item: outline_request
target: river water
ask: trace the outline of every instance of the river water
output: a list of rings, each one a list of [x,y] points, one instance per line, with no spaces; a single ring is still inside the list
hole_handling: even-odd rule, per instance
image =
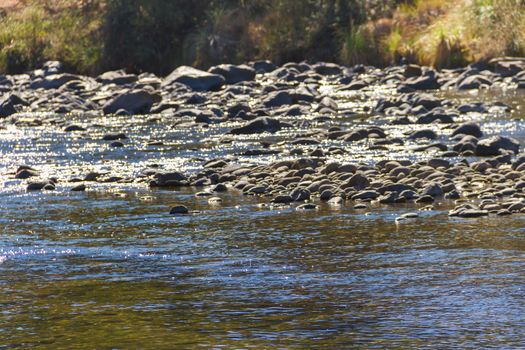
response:
[[[67,116],[75,122],[89,127],[87,133],[67,133],[63,131],[63,117],[27,115],[28,122],[37,117],[45,121],[42,126],[6,125],[0,132],[0,166],[2,186],[0,197],[0,348],[42,349],[145,348],[163,349],[184,348],[444,348],[522,348],[525,331],[525,215],[471,219],[448,218],[448,211],[455,203],[440,200],[432,210],[419,211],[419,218],[396,223],[398,215],[421,208],[412,204],[376,205],[366,211],[354,210],[351,205],[334,209],[322,204],[318,211],[299,212],[291,208],[273,208],[259,205],[269,199],[244,196],[234,190],[222,195],[223,202],[215,207],[194,194],[200,189],[167,190],[150,188],[136,179],[146,167],[159,165],[164,169],[193,171],[207,158],[239,153],[259,143],[261,137],[225,138],[223,133],[235,124],[220,124],[205,128],[191,124],[178,124],[167,115],[155,119],[140,117]],[[501,101],[511,104],[515,111],[509,115],[468,116],[481,122],[486,135],[503,133],[525,141],[524,124],[521,113],[522,93],[499,91],[489,93],[450,95],[451,99]],[[55,191],[25,192],[25,182],[13,179],[12,173],[19,164],[29,164],[60,180]],[[70,192],[67,179],[86,173],[89,169],[123,177],[121,182],[89,183],[87,192]],[[353,147],[353,160],[364,161],[385,158],[429,158],[430,154],[414,154],[401,148],[397,153],[366,150],[357,146],[337,144],[342,147]],[[125,132],[129,138],[123,148],[110,148],[100,137],[108,131]],[[170,216],[169,209],[173,203],[183,203],[199,213],[185,216]],[[239,157],[242,162],[264,163],[282,156]],[[370,118],[361,123],[384,123],[381,119]],[[287,138],[286,131],[266,138]],[[355,118],[336,120],[340,123],[356,123]],[[161,140],[164,145],[148,146],[151,141]],[[348,98],[348,105],[365,106]],[[305,131],[315,128],[315,124],[304,125]]]

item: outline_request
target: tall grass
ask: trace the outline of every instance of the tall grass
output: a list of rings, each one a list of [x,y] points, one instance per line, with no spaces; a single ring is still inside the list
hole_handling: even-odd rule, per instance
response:
[[[162,76],[179,64],[189,64],[204,68],[223,62],[240,62],[257,59],[270,59],[277,63],[306,60],[337,61],[344,64],[360,63],[382,65],[398,62],[403,58],[408,61],[433,65],[440,68],[456,66],[501,55],[525,55],[525,0],[212,0],[24,0],[23,5],[0,16],[0,71],[13,73],[25,71],[40,66],[45,60],[54,59],[63,61],[70,70],[82,73],[96,74],[109,69],[124,68],[132,72],[152,71]]]
[[[20,72],[40,66],[44,61],[52,58],[60,60],[73,69],[87,72],[95,68],[100,56],[100,46],[97,37],[97,29],[100,23],[96,16],[91,16],[92,8],[53,6],[44,2],[33,2],[19,11],[11,13],[0,18],[0,70],[6,72]]]

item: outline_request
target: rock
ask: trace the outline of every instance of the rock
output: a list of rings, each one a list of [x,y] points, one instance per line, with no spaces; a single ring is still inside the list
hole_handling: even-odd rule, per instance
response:
[[[315,72],[321,75],[336,75],[341,73],[342,72],[342,68],[336,64],[330,63],[318,63],[313,66]]]
[[[473,89],[478,89],[484,86],[488,87],[492,85],[492,82],[484,76],[477,74],[473,75],[471,75],[466,77],[462,81],[457,84],[457,88],[460,90]]]
[[[473,122],[468,122],[462,124],[455,129],[454,130],[451,135],[451,137],[452,137],[463,134],[464,135],[471,135],[477,138],[479,138],[483,136],[483,134],[479,125]]]
[[[39,172],[35,170],[31,169],[21,169],[16,173],[15,178],[18,179],[27,179],[31,177],[38,176],[39,174]]]
[[[401,183],[395,183],[397,184],[392,184],[380,187],[376,190],[381,194],[385,194],[387,192],[396,192],[401,193],[404,191],[415,191],[414,187],[410,185]]]
[[[170,172],[168,173],[156,173],[154,176],[154,180],[149,186],[158,187],[181,186],[188,179],[184,175],[179,172]]]
[[[421,76],[422,72],[422,70],[420,66],[414,64],[410,64],[405,67],[403,74],[406,78],[411,78]]]
[[[470,209],[466,208],[468,209],[460,209],[456,210],[456,209],[449,212],[449,216],[455,216],[463,218],[475,218],[479,217],[488,216],[489,212],[485,210],[474,209]]]
[[[103,136],[103,140],[106,141],[112,141],[116,140],[127,139],[127,136],[123,133],[116,133],[112,134],[107,134]]]
[[[293,103],[293,100],[291,96],[288,92],[284,91],[277,91],[269,94],[263,101],[263,105],[268,108],[281,107],[279,106],[289,105]]]
[[[103,110],[105,114],[112,114],[122,109],[132,114],[144,114],[149,112],[153,104],[162,100],[159,94],[150,92],[146,90],[136,90],[134,91],[126,92],[114,98],[110,101],[104,105]]]
[[[335,196],[331,198],[326,202],[330,205],[333,206],[342,206],[344,203],[344,199],[340,196]]]
[[[277,68],[277,66],[271,62],[267,60],[261,60],[252,63],[253,68],[259,73],[267,73],[271,72]]]
[[[441,197],[443,196],[444,192],[442,188],[439,184],[433,183],[428,185],[422,190],[421,194],[424,198],[424,196]]]
[[[293,200],[291,196],[289,195],[277,195],[272,201],[273,203],[280,204],[287,204],[293,202]]]
[[[434,202],[434,197],[429,195],[425,195],[420,197],[414,201],[419,204],[420,203],[430,203]]]
[[[392,204],[397,202],[398,200],[398,194],[395,192],[388,192],[387,194],[383,195],[378,198],[379,203],[384,204]]]
[[[226,84],[233,84],[244,81],[250,81],[254,79],[256,74],[256,70],[246,65],[242,65],[222,64],[209,69],[208,72],[220,75],[224,77]]]
[[[121,85],[130,84],[138,81],[138,77],[133,74],[128,74],[123,70],[119,70],[115,71],[109,71],[104,73],[100,75],[95,79],[102,84],[112,84]]]
[[[318,209],[318,206],[312,203],[307,203],[300,205],[295,209],[298,210],[314,210]]]
[[[245,134],[252,134],[261,133],[265,132],[274,133],[280,130],[282,126],[281,122],[276,119],[271,118],[267,117],[259,117],[249,122],[245,125],[241,127],[230,130],[230,134],[238,135]]]
[[[211,204],[218,204],[223,202],[222,198],[218,197],[217,197],[213,196],[215,197],[211,197],[208,199],[208,203]]]
[[[446,160],[438,158],[434,158],[427,161],[427,163],[428,165],[434,168],[438,168],[442,167],[445,168],[449,168],[450,166],[450,162]]]
[[[51,183],[47,182],[32,182],[27,185],[27,191],[38,191],[43,189],[48,185]]]
[[[350,198],[353,200],[372,200],[377,198],[380,196],[379,192],[378,192],[374,190],[364,190],[366,191],[361,191],[355,194]]]
[[[32,89],[40,89],[38,88],[47,89],[57,89],[68,82],[77,80],[81,80],[82,78],[76,75],[65,73],[61,74],[56,74],[48,75],[43,78],[36,80],[28,86]]]
[[[491,137],[479,140],[476,146],[475,151],[476,156],[496,156],[502,154],[501,150],[511,151],[515,153],[519,152],[520,145],[518,141],[510,137],[498,136]]]
[[[78,125],[69,125],[64,128],[65,133],[66,132],[81,131],[86,131],[86,129]]]
[[[430,129],[423,129],[425,130],[421,130],[415,131],[409,135],[408,139],[414,140],[418,139],[425,138],[432,140],[437,139],[438,136],[437,133]]]
[[[86,190],[86,186],[84,184],[80,184],[76,186],[72,188],[71,187],[71,191],[77,192],[84,191]]]
[[[430,72],[423,76],[410,78],[405,81],[404,85],[409,88],[415,90],[420,90],[439,89],[440,85],[437,80],[433,71]]]
[[[300,188],[295,188],[290,194],[290,198],[291,196],[292,200],[297,202],[302,201],[309,200],[310,198],[310,193],[308,190]]]
[[[166,87],[175,83],[180,83],[188,86],[195,91],[205,91],[218,90],[225,83],[225,79],[222,75],[209,73],[189,66],[180,66],[163,80],[162,86]]]
[[[112,142],[111,142],[109,146],[112,147],[116,148],[123,147],[124,147],[124,143],[120,141],[114,141]]]
[[[28,102],[18,96],[18,95],[14,94],[10,94],[0,100],[0,118],[4,118],[9,116],[19,111],[18,108],[20,106],[27,106]]]
[[[171,208],[170,213],[172,215],[181,215],[188,214],[189,212],[188,208],[186,206],[182,205],[176,205]]]
[[[370,182],[368,178],[364,175],[360,173],[356,173],[341,186],[341,188],[346,189],[344,188],[352,187],[356,189],[357,190],[362,190],[369,186]]]
[[[223,184],[217,184],[213,189],[212,187],[212,191],[215,192],[227,192],[228,190],[227,186]]]

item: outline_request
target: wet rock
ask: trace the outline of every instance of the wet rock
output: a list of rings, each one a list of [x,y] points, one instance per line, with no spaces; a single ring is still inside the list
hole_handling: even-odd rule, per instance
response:
[[[180,66],[164,79],[162,83],[163,87],[169,86],[175,83],[180,83],[186,85],[196,91],[206,91],[217,90],[225,83],[225,79],[222,75],[209,73],[189,66]]]
[[[360,173],[356,173],[344,183],[341,186],[342,189],[345,189],[351,187],[355,188],[357,190],[362,190],[369,186],[370,182],[368,178],[364,175]]]
[[[468,76],[462,80],[462,81],[457,84],[457,88],[460,90],[473,89],[477,89],[483,87],[488,87],[492,85],[492,81],[490,81],[487,77],[477,74],[476,75],[472,75]]]
[[[224,76],[226,84],[234,84],[240,82],[254,80],[256,73],[255,69],[246,65],[242,65],[222,64],[209,69],[208,72],[219,75]]]
[[[208,199],[208,203],[211,204],[219,204],[223,202],[222,198],[218,197],[211,197]]]
[[[423,196],[442,197],[444,194],[444,192],[442,188],[439,184],[434,183],[428,185],[422,190],[421,195]]]
[[[489,215],[489,211],[483,210],[473,208],[465,207],[466,208],[461,208],[455,209],[449,212],[449,216],[454,216],[464,218],[476,218],[480,217],[487,216]]]
[[[292,200],[298,202],[298,201],[302,201],[309,200],[310,198],[310,193],[308,190],[300,188],[295,188],[290,194],[290,198],[291,196]]]
[[[86,190],[86,186],[84,184],[80,184],[71,188],[71,191],[75,192],[79,192],[84,191]]]
[[[332,206],[342,206],[344,203],[344,199],[340,196],[335,196],[331,198],[327,201],[327,205],[328,204]]]
[[[318,209],[318,206],[312,203],[307,203],[300,205],[295,209],[298,210],[314,210]]]
[[[373,200],[379,197],[380,195],[380,193],[374,190],[367,190],[363,191],[360,191],[352,196],[351,199],[354,200]]]
[[[476,146],[475,153],[478,156],[496,156],[502,154],[502,150],[505,151],[510,151],[515,153],[519,152],[520,145],[518,141],[510,137],[498,136],[495,136],[479,140]]]
[[[32,182],[28,183],[27,188],[26,186],[27,191],[38,191],[42,190],[48,185],[52,185],[54,190],[54,186],[47,181],[41,181],[39,182]]]
[[[401,183],[397,183],[395,184],[391,184],[383,186],[377,189],[377,190],[380,194],[384,194],[387,192],[396,192],[401,193],[408,190],[411,191],[415,191],[414,187],[410,185]]]
[[[115,141],[111,142],[109,146],[115,148],[117,148],[124,147],[124,143],[120,141]]]
[[[384,204],[392,204],[397,202],[398,200],[398,194],[395,192],[389,192],[384,195],[380,196],[378,199],[379,203]]]
[[[259,117],[249,122],[245,125],[241,127],[237,128],[231,130],[230,133],[235,135],[248,134],[254,134],[261,133],[265,132],[274,133],[280,130],[282,126],[281,122],[279,120],[267,117]]]
[[[121,109],[126,111],[132,114],[144,114],[149,112],[154,103],[159,102],[161,99],[160,95],[156,93],[150,92],[146,90],[138,90],[134,91],[126,92],[116,97],[103,106],[103,110],[105,114],[110,114],[115,113]]]
[[[269,94],[263,101],[263,105],[268,108],[272,108],[279,107],[286,105],[289,105],[293,103],[293,100],[289,92],[283,91],[277,91]]]
[[[103,136],[103,140],[106,141],[113,141],[118,140],[127,139],[127,136],[123,133],[116,133],[112,134],[107,134]]]
[[[451,137],[452,137],[463,134],[464,135],[471,135],[477,138],[479,138],[483,136],[483,134],[479,125],[473,122],[468,122],[462,124],[455,129],[454,130],[451,135]]]
[[[271,201],[274,203],[282,204],[286,204],[290,203],[294,201],[292,197],[289,195],[278,195]]]
[[[160,187],[179,186],[183,185],[187,180],[187,179],[182,173],[178,172],[171,172],[167,173],[156,173],[154,176],[154,181],[150,182],[150,186],[155,187]]]
[[[86,129],[78,125],[69,125],[64,128],[65,133],[66,132],[81,131],[86,131]]]
[[[444,168],[448,168],[451,166],[449,161],[442,159],[438,158],[434,158],[427,161],[427,163],[428,165],[434,168],[438,168],[442,167]]]
[[[18,112],[21,106],[27,106],[29,103],[15,94],[11,94],[4,97],[0,100],[0,118],[4,118]]]
[[[16,179],[27,179],[31,177],[38,176],[39,174],[39,172],[35,170],[30,168],[30,169],[23,168],[23,169],[18,170],[15,176]]]
[[[188,208],[186,206],[182,205],[174,205],[170,210],[170,214],[173,215],[181,215],[188,214],[189,212]]]
[[[438,136],[436,132],[430,129],[426,129],[422,130],[414,131],[414,132],[410,134],[408,138],[412,140],[420,139],[424,138],[432,140],[437,139]]]
[[[424,195],[418,198],[417,198],[415,202],[419,204],[420,203],[430,203],[434,202],[434,197],[430,195]]]

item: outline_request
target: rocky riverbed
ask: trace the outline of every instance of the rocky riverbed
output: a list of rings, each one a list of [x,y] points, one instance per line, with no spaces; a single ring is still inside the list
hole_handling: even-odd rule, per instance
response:
[[[0,347],[75,349],[112,348],[346,348],[350,347],[409,348],[522,348],[525,249],[523,242],[525,167],[522,145],[525,138],[524,59],[504,58],[455,70],[440,70],[406,64],[382,69],[364,66],[346,67],[325,63],[292,63],[278,67],[269,62],[216,66],[207,72],[181,66],[167,77],[110,72],[95,78],[68,74],[58,62],[47,62],[43,68],[26,74],[2,77],[0,112],[0,297]]]
[[[222,192],[259,197],[262,205],[273,207],[292,206],[299,210],[315,210],[322,202],[333,207],[350,206],[360,210],[371,210],[374,204],[414,203],[415,208],[427,208],[437,201],[452,201],[456,203],[449,216],[472,217],[519,213],[524,208],[525,158],[520,155],[520,143],[513,130],[497,129],[490,122],[492,116],[511,116],[516,106],[498,100],[478,101],[475,94],[516,91],[525,86],[525,59],[503,58],[486,63],[478,63],[462,69],[436,71],[432,68],[408,65],[380,69],[364,66],[344,67],[328,63],[291,63],[278,67],[267,61],[238,65],[220,65],[205,71],[182,66],[163,79],[148,73],[136,75],[118,71],[107,72],[95,78],[63,73],[60,62],[47,62],[42,69],[25,74],[1,77],[0,88],[4,95],[0,105],[1,126],[5,135],[25,134],[46,153],[66,142],[73,147],[57,161],[40,157],[39,163],[29,162],[20,151],[3,163],[5,188],[11,191],[89,191],[101,188],[92,184],[122,184],[176,190],[185,187],[198,188],[197,197],[208,197],[209,205],[220,205]],[[196,212],[181,202],[166,213],[191,214]],[[80,150],[82,159],[74,159]]]

